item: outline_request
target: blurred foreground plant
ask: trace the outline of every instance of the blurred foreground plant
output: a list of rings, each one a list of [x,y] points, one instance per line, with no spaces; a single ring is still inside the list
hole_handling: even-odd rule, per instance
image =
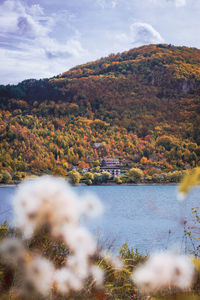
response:
[[[95,287],[94,280],[89,278],[85,281],[85,285],[82,290],[78,292],[74,292],[64,296],[60,295],[53,288],[50,295],[44,297],[47,299],[75,299],[73,300],[80,299],[86,300],[93,299],[141,299],[141,297],[137,294],[136,289],[131,279],[131,275],[134,268],[138,263],[144,261],[146,258],[138,253],[139,252],[129,249],[127,242],[119,250],[119,256],[114,255],[101,248],[99,253],[99,247],[94,258],[95,265],[100,267],[104,272],[104,285],[100,288]],[[65,265],[67,257],[70,254],[69,249],[64,243],[57,241],[53,241],[47,229],[44,227],[35,232],[34,236],[30,240],[26,241],[26,245],[31,251],[35,251],[35,253],[43,253],[44,256],[52,261],[55,267],[59,268]],[[42,295],[36,294],[34,293],[32,297],[30,295],[21,295],[16,287],[21,288],[23,284],[23,281],[20,282],[21,278],[19,273],[14,269],[9,267],[5,262],[8,258],[4,250],[4,243],[1,251],[4,260],[1,259],[0,268],[0,299],[26,299],[45,299]],[[18,242],[19,241],[14,239],[21,236],[20,233],[13,229],[8,227],[8,224],[4,223],[0,228],[0,240],[5,240],[6,236],[7,243],[6,247],[8,251],[8,244],[14,241],[15,249]],[[11,236],[13,239],[9,240]],[[39,259],[37,263],[41,262]],[[42,281],[44,282],[48,285],[46,281]],[[19,245],[21,248],[21,243]]]
[[[197,167],[187,172],[183,178],[179,186],[179,192],[178,197],[182,199],[182,198],[186,197],[192,187],[193,187],[200,184],[200,167]]]
[[[119,251],[119,256],[115,256],[105,250],[100,249],[92,235],[82,226],[80,221],[87,217],[96,217],[102,210],[100,202],[91,194],[82,195],[78,197],[64,180],[51,177],[45,176],[21,183],[15,196],[14,205],[16,229],[10,229],[5,222],[0,228],[0,299],[13,299],[17,300],[40,299],[58,300],[67,299],[74,300],[78,299],[85,300],[95,299],[104,300],[114,299],[119,300],[147,299],[192,300],[200,299],[200,282],[199,278],[200,268],[200,261],[198,257],[189,258],[182,254],[170,252],[161,252],[148,257],[142,256],[131,248],[125,243]],[[184,179],[180,186],[180,191],[186,195],[190,188],[198,182],[197,170],[193,179]]]
[[[10,293],[14,292],[22,297],[30,297],[31,294],[35,300],[38,296],[51,298],[55,295],[72,295],[87,287],[88,281],[92,282],[92,286],[102,286],[104,277],[103,272],[95,263],[95,257],[97,254],[97,243],[89,231],[80,224],[81,218],[96,216],[102,209],[101,203],[93,194],[85,194],[80,197],[77,196],[69,185],[63,179],[45,176],[34,179],[23,182],[18,188],[13,201],[14,207],[16,230],[16,237],[12,237],[6,238],[1,241],[0,248],[1,262],[7,266],[3,271],[10,270],[10,284],[6,288],[12,287]],[[0,231],[6,235],[6,229]],[[6,278],[3,285],[6,286]],[[3,286],[2,290],[7,290]]]
[[[200,279],[199,275],[200,271],[200,260],[198,257],[194,258],[174,252],[168,252],[159,252],[150,256],[145,263],[134,270],[133,275],[133,279],[142,294],[147,296],[153,300],[166,299],[177,300],[188,299],[186,300],[200,299]],[[184,200],[191,188],[199,184],[200,184],[200,168],[195,168],[185,175],[179,187],[178,194],[178,200]],[[199,223],[200,219],[198,215],[196,215],[195,221]],[[192,232],[185,232],[185,234],[192,236]],[[192,212],[197,214],[197,210],[196,210]],[[199,228],[198,234],[200,231],[200,226]]]
[[[144,258],[137,253],[129,249],[126,243],[119,251],[119,256],[115,256],[98,246],[92,235],[81,225],[84,218],[95,217],[103,210],[101,204],[95,196],[91,194],[76,195],[71,187],[64,180],[52,177],[44,176],[27,181],[19,185],[14,198],[15,228],[9,228],[5,222],[0,228],[0,299],[26,300],[31,299],[75,299],[87,300],[92,299],[139,299],[136,293],[136,289],[130,277],[134,266]]]

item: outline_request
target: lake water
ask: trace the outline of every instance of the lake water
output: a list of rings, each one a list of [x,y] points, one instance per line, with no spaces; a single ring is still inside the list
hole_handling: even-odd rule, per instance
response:
[[[156,249],[164,249],[177,245],[183,250],[191,248],[190,242],[185,240],[184,235],[184,229],[181,221],[185,218],[189,224],[193,218],[191,212],[191,208],[200,206],[200,188],[193,189],[187,199],[183,202],[177,202],[176,197],[177,185],[137,185],[135,186],[83,186],[73,187],[78,194],[86,191],[90,191],[98,195],[104,206],[104,214],[96,220],[90,221],[87,225],[103,242],[109,244],[114,242],[114,248],[116,249],[126,242],[135,249],[136,248],[143,253],[150,252]],[[11,224],[13,219],[12,212],[12,200],[16,187],[0,187],[0,223],[7,219]]]

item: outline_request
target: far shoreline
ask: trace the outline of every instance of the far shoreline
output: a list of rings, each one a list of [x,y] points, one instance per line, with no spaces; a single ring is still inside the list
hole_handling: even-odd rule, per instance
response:
[[[180,183],[170,182],[152,182],[128,183],[124,183],[118,184],[114,182],[107,182],[109,183],[96,184],[92,184],[88,185],[84,183],[74,184],[70,184],[74,187],[85,186],[91,187],[89,186],[145,186],[164,185],[174,185],[174,186],[179,184]],[[23,181],[19,182],[18,182],[6,184],[0,184],[0,188],[17,187],[19,184],[23,182]]]

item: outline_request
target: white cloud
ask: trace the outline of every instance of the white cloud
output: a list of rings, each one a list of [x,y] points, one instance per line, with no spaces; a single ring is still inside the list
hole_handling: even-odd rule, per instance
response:
[[[38,5],[34,5],[30,7],[26,7],[22,5],[20,1],[6,0],[0,7],[0,32],[3,33],[11,34],[28,36],[35,37],[39,35],[46,35],[50,30],[48,22],[43,26],[39,17],[43,15],[42,8]]]
[[[15,83],[26,78],[34,78],[49,77],[62,72],[76,65],[88,60],[88,52],[83,48],[79,38],[79,32],[76,30],[72,36],[59,41],[56,37],[52,37],[52,31],[53,27],[58,20],[57,16],[54,18],[45,16],[43,9],[37,4],[30,6],[23,6],[21,2],[17,0],[6,0],[0,7],[0,36],[2,40],[0,44],[2,48],[0,50],[1,62],[1,83],[5,83],[9,80],[10,83]]]
[[[120,42],[121,43],[127,43],[128,42],[129,44],[130,40],[130,36],[129,36],[125,33],[117,33],[115,36],[116,41]]]
[[[44,52],[49,54],[48,57],[50,58],[63,57],[67,57],[72,56],[80,58],[85,56],[87,55],[87,51],[83,48],[79,40],[75,38],[72,38],[68,40],[64,43],[59,43],[56,39],[48,37],[41,37],[41,38],[37,40],[37,48],[40,48],[44,50]]]
[[[115,8],[117,5],[117,1],[115,0],[113,0],[111,3],[112,8]]]
[[[106,4],[105,0],[97,0],[97,5],[98,5],[102,8],[104,9],[106,5]]]
[[[131,24],[130,28],[131,34],[131,36],[133,44],[149,44],[154,43],[152,44],[164,42],[164,40],[161,36],[159,32],[154,29],[150,24],[137,22],[132,24]]]
[[[81,43],[77,40],[71,39],[64,44],[59,44],[56,40],[48,38],[41,38],[36,43],[32,43],[20,44],[24,51],[18,50],[10,50],[0,49],[1,65],[1,76],[0,83],[16,83],[22,80],[29,78],[38,78],[51,77],[60,73],[76,65],[88,60],[88,53],[82,48]]]
[[[181,7],[186,5],[187,4],[187,0],[161,0],[163,1],[159,0],[147,0],[149,1],[160,6],[165,6],[169,4],[173,4],[177,7]]]
[[[31,15],[39,16],[37,15],[41,16],[39,15],[44,15],[44,12],[42,7],[38,4],[36,4],[32,5],[29,9],[28,7],[28,10]]]
[[[181,7],[186,5],[186,0],[175,0],[175,3],[176,7]]]
[[[109,8],[115,8],[117,6],[118,2],[118,0],[96,0],[96,4],[102,8],[102,9]]]
[[[129,30],[125,32],[118,32],[112,33],[114,32],[110,31],[105,32],[105,37],[109,42],[109,49],[107,52],[109,55],[109,52],[115,52],[124,51],[134,47],[140,46],[146,44],[155,44],[164,42],[164,40],[158,31],[155,30],[150,24],[137,22],[132,24],[131,23]]]

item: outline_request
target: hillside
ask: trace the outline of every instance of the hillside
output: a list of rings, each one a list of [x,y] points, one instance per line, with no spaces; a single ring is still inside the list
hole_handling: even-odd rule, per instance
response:
[[[97,171],[102,157],[115,157],[120,158],[124,166],[141,168],[146,175],[177,170],[182,170],[199,164],[200,155],[200,49],[159,44],[140,47],[117,55],[112,54],[108,57],[76,67],[53,78],[38,80],[26,80],[16,85],[0,86],[0,118],[1,130],[0,169],[9,171],[13,178],[17,178],[21,176],[20,172],[38,174],[42,173],[65,174],[75,165],[81,169],[90,167]],[[99,143],[97,148],[95,143]]]

